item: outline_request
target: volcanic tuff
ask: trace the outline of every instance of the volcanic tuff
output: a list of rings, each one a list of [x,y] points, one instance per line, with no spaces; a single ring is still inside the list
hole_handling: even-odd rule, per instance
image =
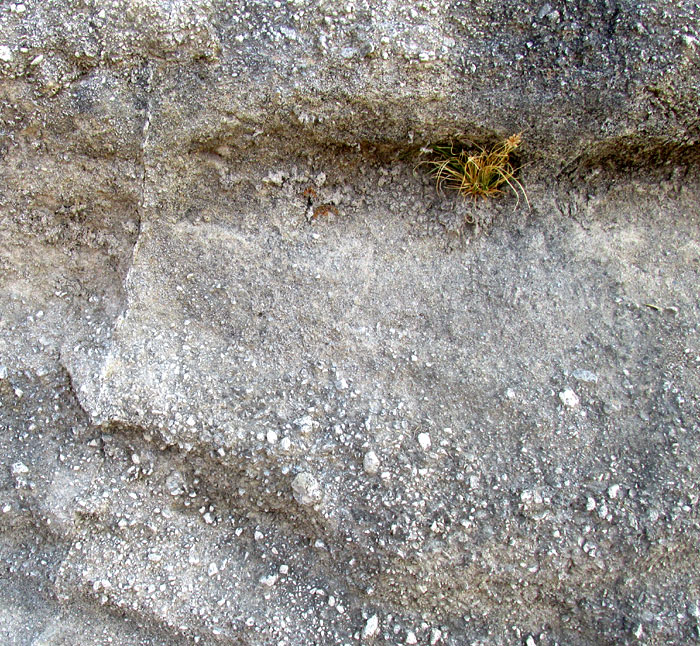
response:
[[[699,487],[700,407],[699,55],[700,4],[684,1],[328,2],[324,1],[30,0],[0,5],[0,531],[0,642],[13,645],[104,644],[340,645],[352,643],[486,645],[686,644],[700,639]],[[514,162],[531,206],[509,194],[476,203],[438,190],[420,163],[430,145],[460,137],[486,148],[518,132],[524,141]]]

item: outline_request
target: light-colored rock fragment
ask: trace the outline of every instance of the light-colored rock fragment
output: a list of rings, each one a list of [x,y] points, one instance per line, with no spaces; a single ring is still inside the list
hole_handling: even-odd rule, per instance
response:
[[[165,483],[167,489],[171,496],[177,496],[182,495],[185,491],[185,479],[179,471],[172,471],[166,479]]]
[[[276,171],[271,171],[263,180],[263,182],[279,187],[282,186],[286,177],[284,172],[280,170]]]
[[[431,439],[429,434],[425,432],[418,434],[418,442],[420,446],[424,451],[428,451],[431,447]]]
[[[320,501],[322,497],[322,492],[319,484],[314,476],[307,472],[302,472],[295,477],[292,483],[292,487],[294,498],[299,504],[306,505],[312,505]]]
[[[370,617],[367,621],[362,631],[362,639],[368,639],[374,637],[378,633],[379,629],[379,620],[376,614]]]
[[[24,463],[20,462],[14,462],[11,467],[11,472],[13,476],[18,477],[29,473],[29,469]]]
[[[562,403],[566,406],[570,408],[574,408],[579,406],[580,402],[579,398],[575,392],[570,388],[568,388],[563,391],[559,393],[559,397]]]
[[[577,369],[572,372],[572,377],[579,381],[587,383],[598,383],[598,375],[588,370],[582,369]]]
[[[377,455],[374,451],[368,451],[365,455],[363,461],[363,468],[366,473],[371,475],[375,474],[379,471],[380,465],[380,461]]]
[[[265,576],[261,577],[259,581],[263,585],[267,587],[273,587],[276,583],[278,579],[278,574],[272,574]]]
[[[313,429],[313,418],[309,415],[304,415],[295,422],[301,433],[306,435],[310,433]]]

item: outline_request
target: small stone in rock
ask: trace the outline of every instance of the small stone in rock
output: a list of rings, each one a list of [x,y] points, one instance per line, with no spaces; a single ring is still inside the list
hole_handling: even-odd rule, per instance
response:
[[[580,402],[579,398],[573,390],[568,388],[563,391],[559,393],[559,397],[564,405],[570,408],[574,408],[578,406]]]
[[[379,623],[377,615],[375,614],[368,619],[362,632],[362,638],[365,639],[372,637],[376,635],[379,629]]]
[[[315,477],[307,472],[302,472],[296,476],[292,483],[292,487],[294,498],[299,504],[306,505],[311,505],[320,501],[322,497],[322,492],[319,484]]]
[[[285,175],[283,171],[271,171],[266,178],[262,179],[264,183],[268,183],[280,187],[283,185],[285,179]]]
[[[597,383],[599,377],[594,373],[588,370],[580,369],[572,371],[572,375],[576,380],[588,383]]]
[[[172,496],[177,496],[182,495],[185,491],[184,484],[185,486],[184,477],[177,471],[173,471],[166,479],[165,483],[167,488],[169,492]]]
[[[260,583],[268,587],[273,587],[278,579],[278,575],[272,574],[273,575],[264,576],[259,579]]]
[[[609,487],[607,492],[609,497],[612,499],[614,499],[618,497],[620,490],[620,486],[616,484],[614,484]]]
[[[537,19],[540,20],[546,16],[551,12],[552,12],[552,6],[547,3],[542,6],[537,15]]]
[[[16,477],[29,473],[29,469],[23,462],[17,462],[12,465],[11,470],[12,475]]]
[[[377,455],[374,451],[369,451],[364,455],[363,466],[365,472],[370,475],[375,474],[379,471],[380,463],[379,459]]]
[[[430,450],[431,445],[431,441],[429,433],[420,433],[418,436],[418,440],[419,444],[424,451]]]
[[[311,432],[313,428],[313,420],[310,415],[305,415],[296,421],[296,424],[302,434],[307,434]]]

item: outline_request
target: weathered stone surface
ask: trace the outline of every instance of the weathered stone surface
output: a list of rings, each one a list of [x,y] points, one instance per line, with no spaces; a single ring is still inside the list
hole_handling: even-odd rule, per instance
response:
[[[698,467],[700,400],[698,175],[698,5],[690,2],[514,2],[482,3],[166,2],[13,3],[0,7],[0,450],[5,457],[0,475],[0,642],[12,644],[348,644],[361,640],[395,644],[496,644],[689,643],[698,634]],[[419,146],[451,134],[467,135],[483,143],[522,130],[521,178],[533,208],[508,197],[478,205],[438,193],[416,164]]]

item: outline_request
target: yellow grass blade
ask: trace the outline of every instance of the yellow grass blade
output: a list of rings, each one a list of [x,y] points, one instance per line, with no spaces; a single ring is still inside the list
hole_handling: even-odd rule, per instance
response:
[[[461,142],[451,142],[447,144],[433,146],[429,151],[436,157],[422,162],[429,166],[431,174],[435,177],[437,190],[441,192],[445,188],[455,190],[465,197],[469,197],[475,200],[482,198],[487,199],[502,194],[501,186],[507,185],[516,197],[516,208],[520,201],[520,193],[522,193],[529,208],[530,204],[526,193],[522,185],[515,175],[519,169],[514,168],[509,158],[522,142],[522,134],[514,134],[488,150],[468,141],[468,148]]]

